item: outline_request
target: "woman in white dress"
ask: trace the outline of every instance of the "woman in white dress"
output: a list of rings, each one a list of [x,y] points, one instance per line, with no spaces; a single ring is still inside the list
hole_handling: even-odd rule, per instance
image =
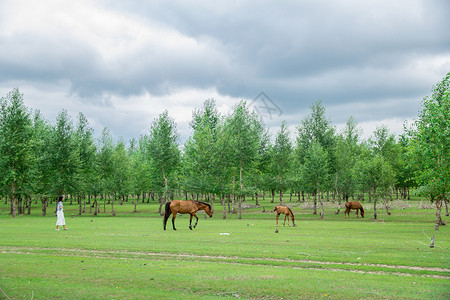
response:
[[[63,226],[63,230],[69,230],[66,228],[64,215],[63,210],[63,196],[59,196],[58,202],[57,205],[57,215],[56,230],[59,230],[58,226]]]

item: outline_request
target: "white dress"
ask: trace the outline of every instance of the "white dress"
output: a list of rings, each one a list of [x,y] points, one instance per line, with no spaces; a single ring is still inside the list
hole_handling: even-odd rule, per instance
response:
[[[57,207],[57,220],[56,225],[59,226],[65,225],[65,220],[63,210],[63,206],[62,202],[58,202]]]

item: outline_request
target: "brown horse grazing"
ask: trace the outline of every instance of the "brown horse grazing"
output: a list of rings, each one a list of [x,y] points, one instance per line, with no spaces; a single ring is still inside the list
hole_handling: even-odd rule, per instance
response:
[[[199,202],[192,200],[183,201],[179,200],[172,200],[174,201],[167,202],[165,206],[164,225],[164,230],[166,230],[166,224],[168,219],[171,214],[173,214],[172,222],[173,226],[173,230],[176,230],[175,225],[175,218],[178,213],[183,214],[190,213],[190,223],[189,227],[192,231],[192,219],[193,215],[196,219],[196,222],[193,227],[195,228],[198,222],[198,218],[196,212],[200,210],[204,210],[212,218],[212,210],[209,204],[203,202]]]
[[[346,215],[348,215],[350,218],[350,210],[355,209],[356,211],[356,217],[358,217],[358,209],[361,213],[361,217],[364,218],[364,210],[360,202],[358,201],[348,201],[350,202],[346,202],[345,205],[346,209],[344,215],[346,219]]]
[[[278,226],[278,218],[280,214],[284,214],[285,216],[283,226],[285,226],[286,218],[288,221],[288,226],[290,226],[289,223],[289,215],[292,220],[293,226],[294,227],[296,227],[295,222],[294,215],[291,210],[290,208],[283,206],[275,206],[274,211],[276,211],[276,226]]]

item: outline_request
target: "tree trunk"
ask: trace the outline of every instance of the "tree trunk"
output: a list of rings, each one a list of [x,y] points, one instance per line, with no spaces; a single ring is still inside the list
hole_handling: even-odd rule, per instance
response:
[[[444,201],[446,210],[446,214],[444,215],[449,216],[448,205],[448,201],[446,198]]]
[[[373,198],[374,206],[374,217],[375,221],[377,219],[376,204],[377,200],[376,199],[376,189],[374,188]],[[370,191],[369,193],[369,200],[370,198]]]
[[[231,213],[235,214],[235,175],[232,182],[232,189],[231,206]]]
[[[391,213],[389,211],[389,207],[386,195],[384,198],[384,201],[385,207],[387,214],[387,215],[391,215]]]
[[[437,230],[439,229],[439,226],[444,225],[446,224],[444,223],[443,222],[441,217],[442,199],[439,198],[435,203],[436,203],[436,223],[434,229]]]
[[[323,202],[321,197],[319,195],[319,200],[321,207],[320,219],[323,219],[324,217],[324,207]]]
[[[222,193],[222,195],[220,195],[220,199],[223,209],[223,219],[226,219],[226,208],[225,197]]]
[[[94,210],[94,216],[98,215],[98,208],[97,197],[95,194],[94,199],[94,201],[93,206],[95,207]]]
[[[317,214],[317,193],[314,193],[314,197],[313,208],[313,213],[314,215]]]
[[[255,174],[255,205],[258,206],[259,206],[258,197],[258,187],[257,189],[258,181],[258,174]]]
[[[11,204],[11,213],[12,217],[16,217],[16,206],[15,191],[15,187],[14,182],[11,186],[11,195],[12,195],[10,200]]]
[[[82,198],[80,194],[78,197],[79,210],[78,214],[81,215],[82,215]]]
[[[48,199],[46,198],[42,199],[41,198],[42,208],[42,216],[46,216],[46,212],[47,204]]]
[[[242,219],[242,205],[243,187],[243,164],[241,160],[240,165],[240,187],[239,204],[239,214],[238,219]]]
[[[164,199],[164,195],[159,194],[161,195],[159,195],[159,200],[160,204],[159,206],[158,213],[161,215],[163,215],[162,211],[162,207],[165,202]]]
[[[283,194],[282,187],[282,176],[280,176],[280,196],[279,201],[280,199],[280,205],[282,205],[282,198]]]
[[[241,213],[242,207],[242,195],[241,195],[237,197],[239,198],[238,206],[239,212],[238,219],[242,219],[242,211]]]
[[[338,208],[336,214],[340,214],[341,202],[341,198],[338,192],[337,194],[338,204]]]
[[[114,196],[111,201],[111,210],[112,216],[115,216],[116,215],[114,209],[114,201],[116,197]],[[123,204],[123,201],[122,202]]]

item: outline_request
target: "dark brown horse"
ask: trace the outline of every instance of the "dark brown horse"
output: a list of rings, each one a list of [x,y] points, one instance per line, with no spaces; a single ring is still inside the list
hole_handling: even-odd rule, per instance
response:
[[[350,210],[355,209],[356,211],[356,217],[358,217],[358,210],[360,211],[362,219],[363,217],[364,219],[364,210],[360,202],[358,201],[348,201],[350,202],[346,202],[345,205],[346,209],[344,215],[346,219],[346,215],[348,215],[350,218]]]
[[[167,202],[165,206],[164,225],[164,230],[166,230],[166,224],[168,219],[171,214],[173,214],[172,222],[173,226],[173,230],[176,230],[175,225],[175,218],[178,213],[183,214],[190,213],[190,223],[189,227],[191,230],[196,227],[198,222],[198,218],[196,212],[200,210],[204,210],[212,218],[212,210],[209,204],[203,202],[199,202],[192,200],[183,201],[179,200],[172,200],[174,201]],[[197,220],[192,228],[192,219],[193,215]]]
[[[276,211],[276,226],[278,226],[278,218],[280,214],[284,214],[285,216],[283,226],[285,226],[286,218],[288,221],[288,226],[290,226],[289,223],[289,215],[292,220],[293,226],[294,227],[296,226],[295,223],[294,215],[291,210],[290,208],[283,206],[275,206],[274,211]]]

